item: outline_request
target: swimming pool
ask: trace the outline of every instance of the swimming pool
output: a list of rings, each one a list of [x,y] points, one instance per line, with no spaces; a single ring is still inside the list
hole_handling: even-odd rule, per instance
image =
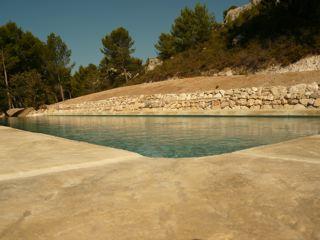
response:
[[[25,118],[13,118],[0,120],[0,124],[24,130],[43,133],[57,136],[69,139],[82,141],[136,152],[149,157],[161,157],[172,158],[195,157],[213,155],[231,152],[257,146],[279,142],[309,135],[320,134],[320,118],[314,117],[191,117],[145,116],[134,117],[136,116],[53,116],[51,117]]]

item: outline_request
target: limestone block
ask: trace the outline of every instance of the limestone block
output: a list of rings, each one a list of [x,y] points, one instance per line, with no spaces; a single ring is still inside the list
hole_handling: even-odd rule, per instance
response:
[[[275,99],[281,98],[280,97],[280,92],[278,88],[276,87],[271,87],[271,89],[270,90],[274,98]]]
[[[315,83],[309,84],[307,85],[306,88],[308,91],[313,92],[317,92],[319,89],[318,83],[314,82]]]
[[[236,105],[235,106],[231,108],[234,110],[240,110],[242,108],[240,106]]]
[[[309,103],[309,99],[301,99],[300,98],[299,103],[305,106],[307,106]]]
[[[272,105],[272,108],[275,109],[280,110],[278,109],[283,109],[283,105]]]
[[[320,98],[318,98],[314,101],[313,106],[316,107],[320,107]]]
[[[220,90],[219,92],[223,97],[225,95],[225,91],[224,90]]]
[[[295,99],[289,99],[288,102],[290,105],[294,105],[299,103],[299,100]]]
[[[255,100],[253,99],[249,99],[247,102],[247,106],[250,107],[254,105],[255,104]]]
[[[260,110],[261,107],[258,105],[254,105],[256,106],[252,106],[251,105],[250,110]]]
[[[212,107],[216,108],[217,107],[221,108],[220,107],[220,103],[221,104],[219,100],[215,100],[211,102]]]
[[[293,86],[289,88],[289,93],[293,93],[301,95],[305,95],[304,94],[306,90],[307,86],[306,84],[299,84],[294,86]]]
[[[247,100],[245,99],[240,99],[237,101],[237,105],[244,106],[248,105],[247,104]]]
[[[314,105],[315,99],[308,99],[308,105],[313,106]]]
[[[271,94],[270,94],[266,96],[266,100],[272,101],[276,98]]]
[[[229,105],[231,108],[235,106],[236,106],[236,102],[232,100],[229,100]]]
[[[233,95],[234,93],[234,92],[231,88],[230,90],[226,90],[225,93],[225,95]]]
[[[274,100],[274,102],[273,100],[271,104],[274,105],[281,105],[281,100]]]
[[[301,104],[297,104],[295,105],[294,106],[294,110],[304,110],[305,108],[305,106]]]
[[[284,109],[291,110],[294,108],[294,105],[285,104],[284,107]]]
[[[315,99],[320,98],[320,92],[318,91],[313,93],[308,97]]]
[[[223,101],[221,104],[221,108],[223,109],[230,106],[229,102],[227,101]]]
[[[249,97],[249,96],[248,92],[242,92],[240,96],[240,97],[244,99],[248,99]]]
[[[262,105],[262,100],[261,99],[258,99],[254,100],[254,105]]]
[[[272,109],[272,106],[270,105],[262,105],[261,108],[263,110],[268,110]]]
[[[217,94],[212,97],[216,99],[222,98],[222,97],[221,93],[217,93]]]

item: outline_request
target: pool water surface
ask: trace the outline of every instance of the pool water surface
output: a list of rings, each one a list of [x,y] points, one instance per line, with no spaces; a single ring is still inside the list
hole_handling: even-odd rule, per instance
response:
[[[320,134],[320,118],[304,117],[169,117],[161,116],[157,117],[143,116],[136,117],[126,116],[54,116],[50,117],[26,118],[13,118],[0,120],[1,125],[9,126],[15,128],[34,132],[38,132],[70,139],[92,143],[110,147],[132,151],[148,157],[160,157],[173,158],[196,157],[226,153],[257,146],[280,142],[304,136]]]

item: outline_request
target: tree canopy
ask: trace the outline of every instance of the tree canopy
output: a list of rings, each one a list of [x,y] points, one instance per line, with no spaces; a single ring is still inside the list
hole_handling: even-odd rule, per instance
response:
[[[64,99],[64,87],[70,79],[71,71],[70,58],[71,52],[59,36],[51,33],[48,37],[47,42],[43,42],[36,37],[30,32],[24,31],[12,22],[10,22],[0,27],[0,58],[1,62],[0,69],[0,86],[2,89],[0,99],[7,99],[6,102],[2,100],[0,108],[5,109],[15,107],[21,107],[32,106],[36,107],[42,104],[56,102]]]
[[[141,71],[142,67],[142,61],[139,59],[133,57],[132,55],[136,49],[133,48],[134,42],[129,33],[125,28],[119,27],[108,34],[102,39],[102,43],[103,47],[100,51],[104,54],[104,58],[101,63],[100,66],[105,74],[105,76],[111,84],[113,86],[118,86],[123,83],[127,83],[133,78]]]
[[[159,52],[159,56],[163,59],[169,58],[176,53],[182,52],[196,45],[204,42],[210,39],[213,28],[215,24],[215,20],[214,15],[210,13],[205,5],[199,3],[195,5],[194,10],[187,7],[181,10],[180,16],[176,18],[171,28],[171,32],[167,34],[164,33],[160,35],[158,43],[155,46]]]
[[[60,93],[61,100],[65,100],[64,92],[67,84],[70,79],[70,74],[73,66],[74,65],[70,64],[71,60],[71,51],[61,38],[61,37],[53,33],[52,33],[47,37],[46,48],[46,59],[45,57],[46,62],[47,78],[50,82],[53,88],[53,90],[57,89]]]
[[[43,72],[44,54],[45,44],[43,43],[29,32],[24,32],[14,22],[10,22],[5,25],[0,27],[0,35],[1,63],[0,70],[2,74],[0,76],[0,81],[4,83],[5,91],[7,102],[7,106],[2,104],[1,108],[10,108],[16,106],[22,106],[24,101],[21,96],[19,99],[17,95],[23,96],[24,88],[13,88],[17,85],[17,81],[11,83],[11,79],[16,78],[18,74],[31,71]]]
[[[85,95],[103,89],[99,80],[100,76],[99,69],[96,65],[92,64],[87,65],[89,66],[80,66],[78,70],[74,74],[71,79],[71,95],[74,97]]]
[[[164,60],[162,65],[149,72],[144,71],[142,61],[134,56],[134,41],[127,30],[121,26],[106,34],[102,41],[102,49],[103,57],[98,65],[91,64],[79,67],[76,71],[72,73],[73,65],[71,58],[71,51],[60,35],[52,33],[47,37],[46,41],[42,41],[31,33],[22,29],[12,21],[0,26],[0,110],[4,110],[14,107],[38,107],[43,104],[50,104],[70,98],[125,85],[162,80],[177,76],[188,76],[197,75],[207,72],[218,72],[227,67],[238,70],[242,73],[249,73],[275,64],[286,65],[312,54],[320,54],[320,0],[261,0],[261,2],[241,13],[237,19],[219,25],[205,5],[197,4],[192,9],[187,7],[181,10],[180,14],[173,22],[170,32],[161,34],[155,46],[158,52],[159,57]]]

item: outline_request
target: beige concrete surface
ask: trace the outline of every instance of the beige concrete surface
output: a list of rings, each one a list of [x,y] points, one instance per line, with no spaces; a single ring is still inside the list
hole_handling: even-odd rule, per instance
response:
[[[210,157],[183,159],[150,159],[126,152],[58,138],[1,127],[0,132],[0,177],[10,174],[10,178],[0,178],[0,239],[131,239],[156,239],[219,240],[224,239],[291,240],[320,239],[320,136],[308,137],[277,144],[255,148],[233,153]],[[22,173],[42,170],[31,175]],[[113,151],[112,157],[103,158]],[[59,166],[57,171],[49,170]],[[123,153],[125,161],[120,161]]]
[[[98,164],[102,162],[114,162],[138,158],[142,157],[138,154],[123,150],[114,149],[83,142],[74,141],[44,134],[32,133],[6,127],[0,126],[0,180],[13,174],[26,174],[26,172],[36,171],[46,169],[62,169],[71,166],[81,166],[88,163],[93,164]]]

